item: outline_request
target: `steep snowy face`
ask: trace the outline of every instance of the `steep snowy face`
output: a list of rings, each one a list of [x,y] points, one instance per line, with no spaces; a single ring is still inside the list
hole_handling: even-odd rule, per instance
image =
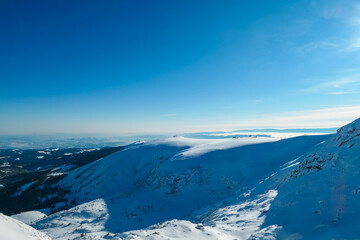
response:
[[[315,147],[301,158],[297,160],[297,165],[282,171],[278,171],[273,175],[271,180],[265,181],[262,185],[267,184],[268,189],[278,189],[278,195],[274,200],[267,214],[265,226],[279,226],[283,229],[278,233],[278,239],[286,239],[290,238],[303,239],[353,239],[357,237],[358,230],[360,227],[360,220],[359,216],[360,208],[360,120],[356,120],[350,124],[338,130],[337,134]]]
[[[8,217],[0,213],[0,239],[9,240],[21,240],[19,239],[28,240],[51,240],[51,238],[46,235],[23,223],[10,217]]]

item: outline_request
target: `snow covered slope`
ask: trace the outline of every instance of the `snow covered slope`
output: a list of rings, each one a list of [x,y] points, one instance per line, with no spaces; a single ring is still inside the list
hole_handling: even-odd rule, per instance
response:
[[[318,144],[308,151],[304,152],[302,156],[286,163],[269,173],[267,177],[247,189],[247,192],[241,195],[229,198],[210,207],[193,212],[193,222],[202,223],[196,225],[192,223],[183,221],[171,221],[146,229],[126,233],[126,239],[251,239],[359,239],[360,217],[360,119],[338,130],[337,134]]]
[[[206,153],[258,143],[271,142],[279,140],[275,138],[218,139],[189,139],[181,137],[175,137],[168,139],[130,145],[126,150],[117,153],[71,172],[68,175],[59,185],[71,187],[80,199],[89,200],[101,197],[107,197],[116,195],[116,193],[123,193],[134,190],[142,184],[160,168],[166,170],[165,164],[171,166],[177,163],[183,168],[188,168],[188,164],[197,165],[195,162]]]
[[[52,239],[66,240],[71,239],[101,239],[106,238],[107,234],[111,234],[105,230],[105,224],[109,217],[108,211],[104,200],[98,199],[75,207],[71,209],[59,212],[51,215],[47,218],[39,221],[35,224],[33,226],[37,229],[47,234],[52,237]]]
[[[68,196],[70,202],[74,199],[79,203],[85,203],[77,207],[57,213],[37,222],[34,226],[55,239],[73,239],[80,236],[99,239],[113,237],[129,239],[135,236],[147,239],[148,234],[156,234],[161,231],[166,235],[171,234],[174,224],[183,228],[179,231],[185,239],[189,239],[183,231],[193,234],[196,240],[200,235],[209,240],[209,234],[215,234],[213,240],[220,236],[229,236],[230,240],[237,236],[249,236],[257,230],[265,220],[261,213],[269,208],[270,201],[276,196],[276,191],[259,194],[256,199],[244,199],[249,187],[258,182],[279,166],[298,157],[311,147],[327,139],[330,136],[305,136],[290,139],[281,140],[270,138],[210,139],[203,140],[179,137],[131,145],[126,149],[70,172],[59,184],[62,187],[71,189],[73,193]],[[236,227],[240,211],[250,218],[246,226]],[[172,219],[185,219],[193,221],[175,220],[166,225],[154,225],[149,230],[125,231],[140,229]],[[222,217],[221,208],[227,213],[232,212],[232,217]],[[202,221],[210,225],[203,227],[197,224]],[[226,208],[231,204],[237,205],[230,209]],[[211,215],[215,207],[219,212]],[[209,226],[217,224],[223,228]],[[226,229],[233,224],[235,228]],[[236,198],[229,201],[224,201],[230,198]],[[211,232],[200,232],[205,229]]]
[[[310,147],[326,138],[326,136],[309,137],[301,137],[274,142],[260,143],[274,139],[265,138],[200,140],[180,138],[175,138],[132,146],[126,150],[114,154],[108,157],[71,172],[60,184],[72,189],[73,195],[69,195],[69,201],[76,196],[78,204],[100,198],[104,199],[111,217],[106,223],[106,227],[113,232],[120,232],[147,227],[156,223],[177,218],[183,219],[195,210],[241,192],[249,183],[262,177],[278,166],[299,156]]]
[[[337,134],[315,147],[301,158],[297,160],[298,164],[294,166],[274,174],[271,179],[267,180],[258,187],[258,191],[264,191],[264,189],[278,189],[278,195],[269,209],[264,227],[276,225],[282,228],[276,236],[280,239],[354,239],[359,238],[360,218],[360,118],[352,123],[338,130]]]
[[[4,215],[0,213],[0,239],[5,240],[50,240],[50,237],[21,222],[10,217]]]
[[[27,211],[29,212],[24,212],[14,215],[10,216],[13,218],[26,224],[30,225],[35,222],[43,218],[47,217],[47,215],[41,212],[37,211]]]

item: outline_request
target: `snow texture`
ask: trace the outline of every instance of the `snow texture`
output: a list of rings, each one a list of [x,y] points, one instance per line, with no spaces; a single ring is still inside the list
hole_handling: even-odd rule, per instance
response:
[[[34,223],[39,220],[44,218],[48,216],[47,215],[41,212],[37,211],[27,211],[29,212],[24,212],[14,215],[11,216],[11,217],[24,223],[30,225]]]
[[[23,223],[10,217],[4,215],[0,213],[0,239],[5,240],[50,240],[51,238],[46,235]]]

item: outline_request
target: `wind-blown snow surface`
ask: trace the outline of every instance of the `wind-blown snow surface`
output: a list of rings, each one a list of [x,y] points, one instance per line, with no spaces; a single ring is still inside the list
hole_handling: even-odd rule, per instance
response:
[[[50,240],[50,237],[21,222],[10,217],[8,217],[0,213],[0,239],[5,240]]]
[[[50,216],[37,222],[34,226],[50,235],[53,239],[73,239],[79,237],[100,239],[104,238],[123,239],[166,239],[170,238],[189,239],[245,239],[259,230],[265,219],[264,213],[269,209],[271,202],[277,194],[277,190],[265,191],[254,196],[250,194],[251,187],[280,166],[299,157],[311,147],[327,139],[330,136],[305,136],[282,140],[267,138],[213,139],[202,140],[179,137],[131,145],[126,149],[70,172],[58,185],[72,189],[72,194],[68,196],[70,201],[74,198],[82,205]],[[271,227],[262,231],[266,233],[274,228]],[[146,230],[136,230],[152,226]]]

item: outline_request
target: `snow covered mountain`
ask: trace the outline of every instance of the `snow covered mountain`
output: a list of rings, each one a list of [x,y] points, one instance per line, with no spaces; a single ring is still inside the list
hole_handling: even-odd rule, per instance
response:
[[[274,200],[268,212],[264,226],[272,226],[277,225],[279,229],[277,236],[283,239],[291,238],[304,239],[359,239],[360,220],[359,216],[360,210],[360,119],[338,130],[337,134],[315,147],[310,151],[304,154],[304,156],[292,164],[298,164],[292,168],[288,168],[281,174],[274,173],[272,179],[263,183],[267,192],[271,189],[278,189],[278,195]],[[262,185],[259,190],[264,191]]]
[[[51,240],[51,238],[46,235],[23,223],[10,217],[8,217],[0,213],[0,239],[7,240]]]
[[[303,137],[274,142],[270,142],[278,139],[261,138],[218,140],[200,140],[177,137],[166,140],[134,145],[123,151],[117,153],[72,172],[63,180],[59,184],[71,189],[73,194],[69,196],[69,200],[76,196],[76,202],[81,203],[100,198],[104,199],[111,217],[106,224],[106,228],[115,232],[120,232],[147,227],[156,223],[177,218],[182,219],[201,207],[220,201],[238,192],[250,182],[261,177],[275,167],[293,159],[313,145],[323,140],[324,136],[314,138]]]
[[[194,217],[194,211],[198,215],[202,215],[222,203],[228,198],[246,195],[248,188],[279,166],[298,157],[305,151],[328,138],[328,134],[320,136],[305,136],[281,140],[274,138],[256,137],[233,139],[208,139],[204,140],[175,137],[164,140],[130,145],[126,149],[70,172],[58,185],[64,188],[71,189],[72,193],[68,195],[68,201],[75,201],[83,204],[67,211],[57,213],[37,222],[34,226],[56,239],[71,239],[82,236],[101,238],[112,234],[119,238],[128,238],[134,232],[124,232],[148,227],[155,224],[174,219],[186,219],[199,223],[199,217]],[[190,222],[184,222],[185,226],[189,224],[193,226],[195,230],[202,227]],[[221,235],[226,234],[219,230],[213,230]],[[256,220],[256,224],[250,228],[257,226],[262,223]],[[249,230],[244,236],[254,232]],[[266,202],[260,208],[266,208]],[[258,213],[252,217],[257,218]]]
[[[0,212],[10,216],[21,212],[25,212],[33,210],[47,208],[46,214],[60,210],[55,204],[61,201],[62,194],[54,184],[65,176],[65,172],[78,168],[123,149],[123,147],[106,147],[108,148],[96,149],[42,149],[22,150],[0,149]]]
[[[131,232],[128,236],[132,236],[136,239],[165,239],[169,238],[196,239],[359,239],[358,230],[360,226],[360,203],[359,199],[360,185],[359,175],[360,163],[360,118],[352,123],[338,130],[337,134],[311,148],[300,157],[288,162],[272,172],[265,178],[247,189],[247,193],[226,200],[212,207],[193,214],[193,222],[201,223],[196,225],[185,221],[172,221],[147,229]],[[200,229],[201,233],[195,230]]]
[[[275,138],[259,137],[224,139],[190,139],[182,137],[175,137],[162,140],[132,144],[123,150],[71,171],[56,186],[69,190],[65,198],[69,202],[74,202],[78,206],[36,219],[33,213],[17,215],[18,219],[31,223],[33,227],[55,239],[207,239],[241,240],[246,239],[357,239],[360,226],[360,179],[360,119],[340,129],[335,135],[304,136],[280,140]]]

